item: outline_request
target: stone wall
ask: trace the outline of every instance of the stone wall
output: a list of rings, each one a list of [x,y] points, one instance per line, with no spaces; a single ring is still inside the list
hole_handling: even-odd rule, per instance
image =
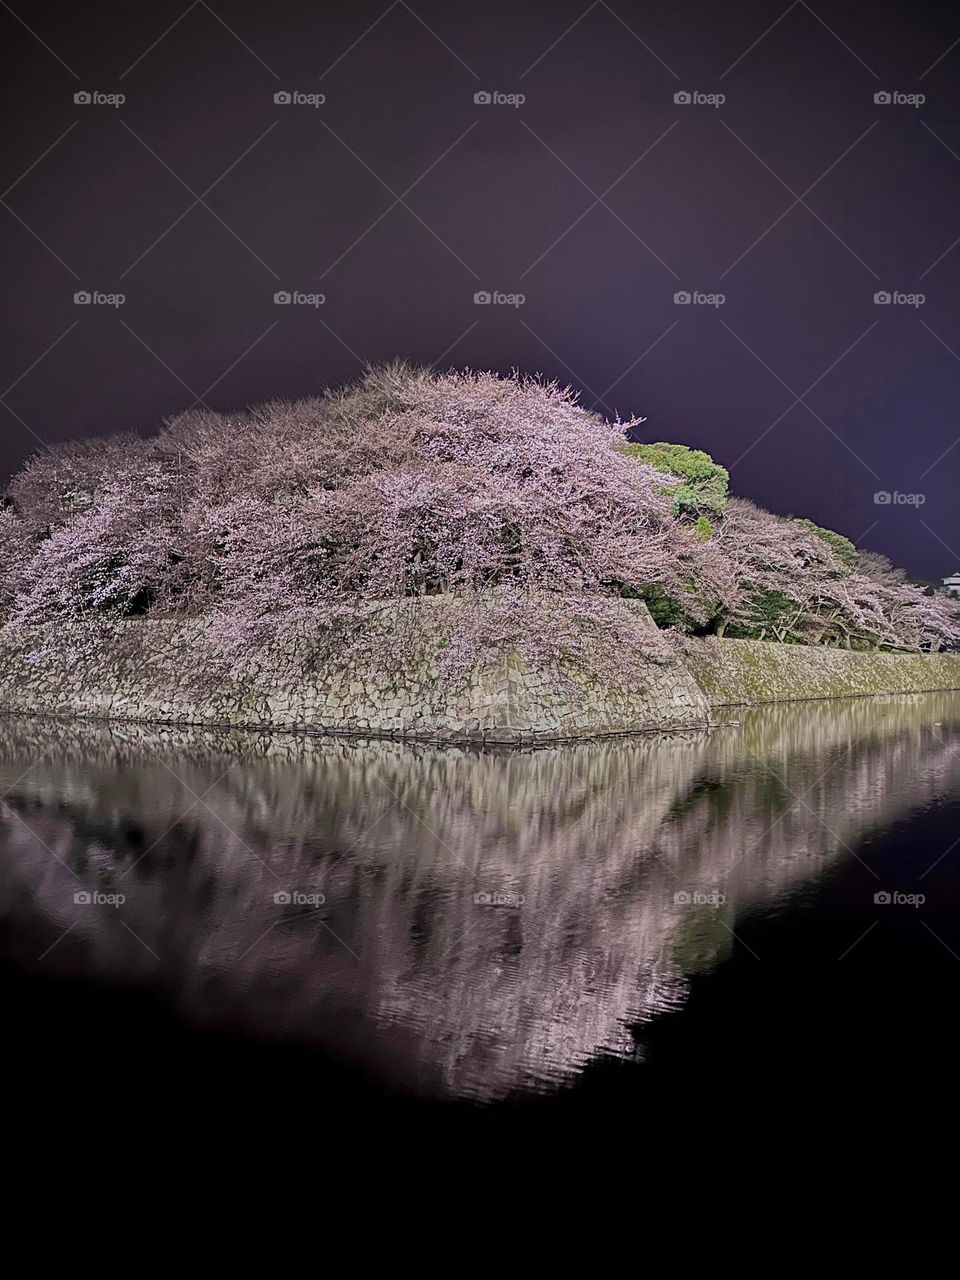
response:
[[[56,657],[38,661],[38,635],[16,645],[0,640],[0,711],[179,724],[292,729],[418,738],[463,739],[511,743],[586,737],[651,729],[703,727],[708,719],[707,701],[681,659],[654,635],[650,653],[639,654],[629,684],[615,685],[573,668],[525,662],[513,651],[495,653],[463,684],[445,679],[439,658],[452,602],[427,598],[406,607],[403,626],[416,628],[413,645],[408,629],[402,651],[416,654],[405,666],[396,657],[396,613],[388,607],[372,609],[365,629],[365,657],[328,661],[317,670],[303,649],[294,644],[252,661],[241,678],[227,670],[210,641],[204,621],[130,620],[105,637],[89,639],[66,632],[56,635]],[[656,630],[641,602],[623,602],[640,630]],[[47,636],[42,652],[52,649]]]
[[[960,654],[925,655],[854,652],[839,649],[790,645],[750,640],[706,638],[683,640],[682,647],[688,668],[699,684],[711,707],[742,704],[960,689]]]
[[[226,667],[201,620],[131,620],[109,633],[89,637],[62,627],[51,635],[0,641],[0,711],[185,725],[293,729],[374,736],[515,743],[562,740],[641,731],[700,728],[710,723],[710,709],[724,705],[960,689],[960,656],[869,654],[750,641],[706,639],[666,642],[640,602],[622,601],[624,615],[651,644],[638,644],[628,682],[616,683],[567,664],[524,661],[514,649],[490,650],[485,661],[463,682],[446,678],[440,656],[454,626],[457,602],[438,597],[405,605],[406,634],[402,652],[414,655],[403,664],[397,657],[398,612],[390,606],[371,607],[363,657],[342,655],[318,664],[305,647],[286,643],[279,653],[257,655],[239,676]]]

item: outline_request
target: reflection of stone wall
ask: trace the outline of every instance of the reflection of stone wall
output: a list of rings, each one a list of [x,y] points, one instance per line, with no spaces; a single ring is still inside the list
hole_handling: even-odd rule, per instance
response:
[[[56,657],[36,662],[37,640],[0,642],[0,710],[158,723],[265,728],[299,728],[366,735],[515,743],[570,739],[636,731],[705,727],[710,708],[730,704],[960,688],[960,656],[867,654],[738,640],[672,640],[656,630],[641,602],[620,601],[631,655],[629,682],[614,683],[580,668],[525,661],[508,647],[491,645],[482,664],[464,681],[445,677],[442,655],[450,635],[456,633],[458,600],[437,597],[369,608],[363,655],[312,662],[308,644],[291,642],[278,652],[254,654],[242,676],[230,673],[216,655],[203,621],[133,620],[111,632],[85,636],[64,628],[54,632]],[[397,644],[398,628],[404,628],[404,645]],[[414,655],[401,662],[397,652]]]
[[[960,688],[960,655],[946,654],[929,655],[852,652],[843,650],[734,639],[696,639],[683,642],[687,665],[713,707],[724,705],[946,690]]]
[[[509,649],[491,650],[489,658],[463,682],[446,678],[442,661],[443,648],[457,625],[455,600],[437,597],[370,609],[362,656],[312,664],[307,645],[292,643],[281,651],[255,655],[243,677],[229,674],[219,662],[202,621],[137,620],[88,640],[67,631],[56,634],[56,657],[38,664],[32,655],[38,641],[0,645],[0,708],[10,711],[186,724],[324,729],[334,732],[510,742],[571,738],[655,728],[703,726],[707,719],[706,701],[681,660],[663,643],[641,602],[623,602],[625,623],[636,631],[636,653],[628,681],[618,685],[567,665],[562,672],[551,664],[526,662]],[[404,664],[397,658],[397,628],[405,628],[403,652],[416,655]]]

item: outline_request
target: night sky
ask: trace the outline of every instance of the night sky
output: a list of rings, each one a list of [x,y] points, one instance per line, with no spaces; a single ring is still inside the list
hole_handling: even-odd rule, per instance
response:
[[[333,3],[162,0],[149,4],[0,0],[3,224],[0,471],[7,478],[39,444],[132,428],[151,433],[163,417],[198,401],[223,410],[274,397],[297,397],[355,377],[365,362],[401,357],[428,364],[539,371],[580,388],[587,407],[648,417],[640,436],[702,446],[730,468],[734,490],[780,513],[808,514],[929,579],[960,568],[960,307],[960,9],[955,3],[774,0],[544,3],[375,0]],[[525,296],[522,305],[474,303],[479,291]],[[322,305],[274,303],[281,291],[324,296]],[[80,292],[126,296],[122,305],[74,303]],[[322,105],[274,102],[276,93],[326,96]],[[674,302],[679,292],[724,296],[723,304]],[[125,95],[125,102],[74,102],[74,94]],[[878,505],[877,491],[924,498]],[[478,92],[526,100],[475,103]],[[881,291],[904,299],[877,305]],[[878,92],[907,100],[875,103]]]

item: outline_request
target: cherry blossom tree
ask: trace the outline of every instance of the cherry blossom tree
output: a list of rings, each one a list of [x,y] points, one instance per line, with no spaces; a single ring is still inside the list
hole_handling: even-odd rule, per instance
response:
[[[618,654],[626,672],[638,646],[654,651],[661,642],[617,601],[625,595],[665,598],[686,628],[801,643],[927,648],[957,637],[956,606],[909,583],[883,563],[850,550],[847,541],[807,522],[776,517],[739,498],[712,505],[713,523],[701,530],[676,503],[677,477],[658,470],[643,450],[625,446],[626,434],[639,420],[610,422],[582,408],[570,390],[534,378],[468,371],[442,374],[396,364],[371,369],[356,385],[297,402],[271,402],[236,414],[192,410],[169,421],[153,439],[134,435],[76,443],[36,455],[14,481],[0,520],[0,605],[13,632],[67,619],[103,626],[132,615],[208,617],[212,635],[233,663],[295,632],[322,643],[359,644],[366,610],[388,605],[397,615],[399,657],[406,642],[401,604],[427,595],[461,603],[443,659],[451,669],[465,670],[487,646],[509,643],[524,652],[561,656],[602,650],[609,670]]]
[[[125,477],[135,477],[143,464],[152,454],[156,443],[132,433],[65,443],[41,451],[29,458],[10,486],[10,497],[19,516],[31,530],[44,533],[69,522],[78,514],[94,505],[102,484],[122,482]]]
[[[743,499],[730,499],[714,540],[729,563],[729,572],[735,585],[718,620],[718,633],[745,634],[762,639],[863,648],[923,649],[960,639],[960,612],[946,595],[930,596],[881,558],[849,553],[847,540],[835,534],[830,540],[810,521],[778,517]]]
[[[13,627],[53,621],[66,621],[94,616],[119,617],[145,612],[170,594],[189,554],[176,519],[178,513],[167,470],[159,463],[146,463],[136,474],[128,473],[97,483],[96,498],[80,506],[69,520],[64,516],[48,536],[37,541],[33,553],[18,572],[10,616]]]

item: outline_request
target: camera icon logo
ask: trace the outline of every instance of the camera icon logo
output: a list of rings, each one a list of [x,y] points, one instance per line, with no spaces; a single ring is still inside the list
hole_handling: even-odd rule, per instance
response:
[[[688,91],[678,91],[674,93],[673,100],[676,105],[689,105],[692,101],[692,94]]]
[[[489,892],[478,892],[473,895],[473,902],[477,905],[491,905],[493,902],[493,895]]]
[[[878,305],[889,305],[892,301],[892,296],[890,292],[885,290],[875,292],[874,297],[874,303]]]
[[[479,291],[474,294],[474,304],[479,305],[489,305],[492,301],[492,295],[487,291]]]
[[[91,93],[88,91],[76,91],[73,97],[74,103],[78,105],[89,105],[92,100]]]
[[[89,305],[92,301],[92,296],[90,292],[86,291],[79,291],[74,293],[73,300],[75,305]]]
[[[873,500],[876,505],[890,505],[892,500],[891,493],[887,491],[876,491]]]
[[[278,105],[289,105],[292,100],[291,93],[288,91],[278,91],[274,93],[273,98],[274,103]]]
[[[489,105],[492,101],[492,94],[488,91],[478,91],[473,96],[473,100],[476,105]]]
[[[689,905],[691,900],[689,892],[680,890],[676,892],[673,899],[675,904],[680,905]]]
[[[273,896],[273,902],[277,905],[289,905],[292,901],[292,894],[288,891],[281,890],[276,892]]]
[[[887,891],[879,891],[874,894],[874,903],[878,905],[889,905],[891,902],[891,894]]]
[[[691,303],[692,299],[690,292],[686,291],[675,292],[673,300],[676,305],[687,305]]]
[[[873,98],[875,104],[880,105],[889,105],[892,100],[890,91],[876,91]]]
[[[92,894],[88,891],[79,891],[74,894],[73,899],[74,903],[80,905],[90,905],[92,902]]]
[[[278,305],[287,305],[291,304],[292,296],[290,292],[286,291],[279,291],[274,293],[274,303]]]

